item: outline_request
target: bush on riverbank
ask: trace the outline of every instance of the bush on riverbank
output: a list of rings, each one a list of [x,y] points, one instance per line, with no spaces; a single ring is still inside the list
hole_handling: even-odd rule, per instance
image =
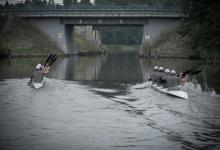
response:
[[[180,57],[184,58],[191,57],[195,57],[196,55],[195,51],[194,51],[188,46],[189,38],[187,37],[183,37],[176,31],[178,30],[177,28],[161,33],[161,34],[153,43],[152,45],[148,45],[144,47],[143,52],[143,56],[154,57]]]
[[[11,18],[5,30],[0,36],[0,48],[2,53],[9,53],[6,51],[10,51],[10,55],[46,55],[50,53],[53,53],[62,54],[62,52],[58,47],[55,42],[51,40],[48,36],[39,30],[33,25],[30,23],[26,22],[21,19],[17,18]]]
[[[79,52],[86,52],[90,51],[90,52],[94,51],[98,51],[98,49],[95,43],[93,42],[95,41],[88,40],[80,34],[76,33],[75,34],[75,38],[76,50]]]
[[[215,1],[209,1],[205,0],[195,1],[183,0],[183,7],[188,16],[186,19],[185,17],[179,32],[184,36],[189,36],[190,40],[189,44],[191,48],[198,52],[199,56],[204,60],[209,60],[211,59],[215,61],[220,59],[220,27],[220,3]]]

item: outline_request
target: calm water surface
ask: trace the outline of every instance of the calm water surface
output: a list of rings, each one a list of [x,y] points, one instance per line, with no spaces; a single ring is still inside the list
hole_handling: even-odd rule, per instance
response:
[[[114,149],[151,150],[172,149],[176,150],[185,149],[207,149],[216,150],[220,149],[220,95],[220,80],[218,79],[220,74],[220,66],[213,66],[205,65],[199,62],[182,59],[139,59],[135,52],[119,53],[111,53],[105,56],[89,57],[79,57],[59,58],[57,62],[52,66],[50,74],[46,77],[46,86],[37,91],[26,86],[27,81],[36,64],[40,62],[43,63],[45,59],[33,58],[20,59],[0,60],[0,149],[33,150],[87,149]],[[179,72],[183,70],[198,68],[204,70],[199,74],[190,78],[191,82],[185,85],[183,89],[188,92],[190,100],[185,100],[168,96],[152,89],[147,81],[149,73],[154,65],[162,65],[168,68],[174,68]]]

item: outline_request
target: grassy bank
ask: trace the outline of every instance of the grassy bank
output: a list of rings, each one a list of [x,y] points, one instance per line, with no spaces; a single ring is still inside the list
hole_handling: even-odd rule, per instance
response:
[[[177,29],[173,29],[162,33],[160,35],[151,45],[145,45],[143,49],[143,53],[142,56],[145,57],[158,57],[182,58],[194,57],[197,55],[196,52],[191,49],[187,44],[189,39],[186,37],[182,37],[179,33],[178,35]]]
[[[63,54],[54,41],[51,40],[46,34],[42,32],[38,29],[32,24],[21,19],[17,18],[13,18],[11,17],[7,26],[5,30],[0,36],[0,53],[9,55],[14,56],[21,55],[19,56],[25,55],[23,56],[34,55],[46,55],[50,53],[52,53]]]
[[[5,57],[28,57],[43,56],[47,55],[51,53],[55,53],[59,55],[65,55],[60,49],[54,41],[46,34],[41,31],[32,24],[31,23],[18,18],[10,18],[9,22],[5,30],[1,35],[0,33],[0,56]],[[88,55],[99,54],[103,52],[103,51],[98,50],[97,45],[94,41],[92,41],[88,40],[81,35],[76,33],[75,34],[75,41],[76,47],[75,47],[79,55]]]
[[[97,48],[94,42],[86,39],[81,35],[77,33],[75,33],[75,42],[77,51],[82,52],[93,51],[97,51]]]

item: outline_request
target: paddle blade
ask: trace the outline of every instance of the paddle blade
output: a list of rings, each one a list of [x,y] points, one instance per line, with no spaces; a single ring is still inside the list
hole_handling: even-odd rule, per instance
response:
[[[190,74],[190,75],[194,75],[198,74],[203,70],[198,70],[194,71],[191,73]]]
[[[51,61],[49,64],[50,67],[56,60],[58,58],[56,57],[52,60]]]
[[[44,65],[45,67],[46,65],[49,61],[53,55],[54,54],[50,54],[47,58]]]

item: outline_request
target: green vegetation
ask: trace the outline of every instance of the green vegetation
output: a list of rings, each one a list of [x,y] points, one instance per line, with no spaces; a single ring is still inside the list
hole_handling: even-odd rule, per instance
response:
[[[75,40],[76,40],[75,42],[77,51],[81,52],[96,51],[97,51],[97,48],[93,41],[88,40],[86,39],[81,35],[77,33],[75,33]]]
[[[164,8],[165,7],[180,7],[181,5],[181,0],[95,0],[95,5],[99,5],[104,6],[102,5],[121,6],[144,6],[142,5],[148,6],[152,8],[153,7],[158,7],[156,8],[160,7]]]
[[[186,37],[183,37],[177,32],[178,28],[177,26],[177,28],[162,32],[158,38],[156,39],[152,45],[145,45],[141,56],[148,56],[157,58],[158,57],[163,57],[186,58],[188,57],[193,58],[197,58],[195,52],[191,49],[190,48],[188,44],[187,44],[189,40],[189,37],[185,36]]]
[[[9,23],[5,31],[1,34],[0,35],[0,55],[5,57],[10,56],[26,56],[43,55],[47,55],[50,53],[64,54],[63,53],[58,47],[55,42],[50,39],[51,38],[44,33],[43,33],[39,30],[32,24],[30,22],[26,22],[21,19],[16,18],[12,18],[9,22]],[[75,33],[75,42],[77,51],[82,53],[87,52],[98,52],[96,44],[93,41],[85,39],[81,34]]]
[[[142,40],[143,32],[142,34],[143,30],[142,27],[138,26],[140,27],[124,27],[116,26],[118,27],[113,26],[115,27],[97,27],[98,30],[101,34],[102,43],[104,44],[108,44],[125,45],[140,45]]]
[[[25,22],[21,19],[15,18],[11,18],[5,30],[0,36],[0,50],[2,55],[23,55],[46,55],[52,52],[59,54],[62,54],[62,52],[56,45],[56,43],[51,40],[47,35],[43,33],[39,30],[32,24],[28,22]]]
[[[216,60],[220,58],[220,8],[220,2],[218,2],[210,0],[202,0],[198,1],[188,0],[183,0],[183,2],[184,10],[187,12],[188,16],[184,21],[180,29],[180,33],[184,36],[189,36],[190,39],[189,44],[193,50],[197,51],[197,55],[204,59],[216,59]]]

